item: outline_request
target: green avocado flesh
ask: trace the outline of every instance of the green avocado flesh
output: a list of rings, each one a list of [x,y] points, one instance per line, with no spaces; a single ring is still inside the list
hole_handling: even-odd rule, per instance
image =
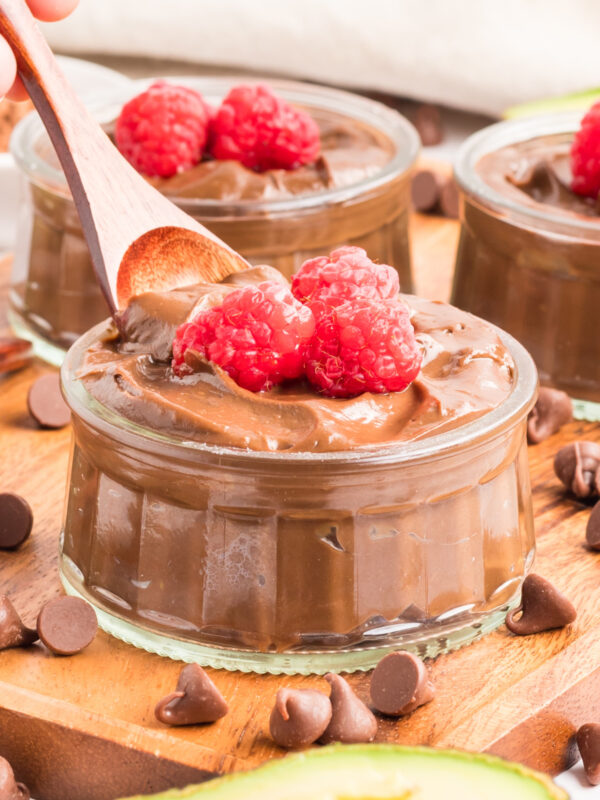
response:
[[[506,762],[496,757],[426,748],[411,748],[389,745],[333,745],[274,760],[255,770],[231,775],[181,790],[173,790],[154,796],[156,800],[282,800],[568,800],[567,794],[552,783],[546,776],[519,765]]]

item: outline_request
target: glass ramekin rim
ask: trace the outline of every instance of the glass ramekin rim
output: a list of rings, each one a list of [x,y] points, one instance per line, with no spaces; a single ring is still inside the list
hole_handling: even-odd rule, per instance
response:
[[[586,232],[598,235],[600,228],[597,220],[570,216],[518,202],[490,186],[474,169],[476,163],[483,155],[509,145],[551,135],[574,133],[580,123],[582,111],[564,111],[511,120],[504,120],[485,127],[468,137],[459,148],[454,165],[454,176],[460,188],[466,193],[485,205],[509,215],[518,215],[519,219],[533,226],[548,229],[552,226],[555,230],[576,236]]]
[[[203,207],[207,210],[240,208],[245,214],[270,212],[305,211],[328,204],[344,203],[363,195],[368,195],[406,172],[414,165],[420,150],[420,139],[414,126],[398,111],[378,101],[344,90],[319,84],[260,76],[227,75],[223,76],[198,75],[157,77],[132,80],[130,85],[113,90],[105,90],[89,100],[89,111],[97,114],[117,102],[123,102],[158,79],[194,86],[201,84],[205,93],[224,91],[231,86],[240,83],[266,83],[292,102],[301,102],[292,98],[297,95],[302,95],[323,101],[322,108],[327,108],[326,99],[334,106],[354,106],[356,114],[352,115],[352,108],[334,110],[356,118],[359,110],[370,116],[372,126],[377,127],[378,122],[387,126],[382,131],[396,147],[396,152],[378,172],[349,185],[317,192],[295,195],[289,198],[263,201],[243,200],[237,201],[169,196],[175,203],[185,204],[186,208]],[[16,125],[10,140],[10,151],[20,169],[25,173],[29,180],[48,189],[67,188],[62,170],[54,168],[27,146],[30,138],[42,132],[43,126],[36,112],[32,112]],[[400,147],[402,136],[406,148]]]
[[[61,368],[61,384],[66,401],[74,414],[96,429],[107,426],[111,436],[119,441],[129,440],[135,448],[143,450],[159,443],[181,451],[189,457],[190,453],[204,454],[208,457],[227,457],[245,465],[276,464],[283,461],[298,464],[307,464],[324,461],[339,465],[386,464],[393,462],[413,462],[467,448],[493,437],[512,427],[530,411],[536,399],[538,380],[537,370],[530,354],[517,340],[496,326],[486,322],[498,335],[512,357],[515,367],[515,383],[509,395],[495,408],[476,419],[449,431],[412,441],[339,451],[316,452],[264,451],[212,445],[159,433],[133,422],[115,411],[103,405],[90,394],[76,375],[82,357],[88,346],[107,330],[109,320],[105,320],[92,328],[71,346]]]

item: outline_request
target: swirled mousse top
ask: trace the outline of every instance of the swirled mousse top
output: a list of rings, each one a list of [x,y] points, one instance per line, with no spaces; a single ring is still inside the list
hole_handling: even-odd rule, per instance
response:
[[[208,306],[219,304],[226,293],[243,284],[285,279],[271,267],[258,267],[236,275],[219,285],[197,285],[161,294],[151,292],[134,298],[122,315],[120,335],[112,328],[88,349],[78,375],[87,389],[99,402],[137,424],[186,440],[195,440],[214,445],[263,451],[315,452],[342,451],[386,445],[425,438],[464,425],[497,407],[511,392],[515,379],[513,360],[493,329],[481,320],[444,303],[425,300],[412,296],[401,296],[412,310],[412,324],[424,355],[421,372],[405,391],[385,394],[366,393],[349,399],[323,397],[302,380],[280,385],[266,392],[253,393],[240,387],[217,366],[207,363],[196,373],[178,378],[171,369],[171,343],[177,326]]]
[[[370,125],[335,112],[311,108],[311,114],[319,126],[321,145],[320,155],[314,163],[302,165],[292,170],[282,169],[270,169],[260,172],[249,169],[237,161],[209,159],[203,160],[194,166],[170,177],[146,179],[166,196],[184,199],[213,200],[232,203],[249,201],[262,202],[277,201],[351,186],[379,174],[395,155],[395,147],[389,137]],[[53,167],[60,170],[57,157],[48,138],[44,135],[36,144],[36,154]],[[114,139],[114,122],[103,126],[110,137]]]
[[[319,127],[321,144],[320,155],[314,163],[299,166],[294,169],[270,169],[260,172],[249,169],[237,161],[212,159],[204,160],[189,169],[167,178],[153,178],[147,179],[165,195],[181,198],[220,200],[226,202],[280,200],[353,185],[379,173],[394,155],[394,145],[386,135],[371,126],[341,114],[312,108],[309,112]]]
[[[490,187],[518,203],[531,208],[549,207],[564,214],[566,218],[597,217],[600,212],[600,207],[595,199],[576,194],[571,188],[572,175],[570,163],[570,144],[565,142],[557,143],[549,137],[539,137],[507,146],[481,157],[475,169]]]

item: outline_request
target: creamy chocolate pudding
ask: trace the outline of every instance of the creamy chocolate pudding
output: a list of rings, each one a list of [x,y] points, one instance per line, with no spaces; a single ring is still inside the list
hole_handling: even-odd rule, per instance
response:
[[[177,198],[212,199],[226,202],[251,200],[258,201],[285,200],[295,197],[353,185],[377,174],[390,160],[394,153],[394,145],[388,136],[378,129],[333,112],[310,111],[320,130],[321,150],[317,162],[292,169],[269,169],[261,173],[247,168],[237,161],[205,159],[192,168],[168,178],[149,178],[149,182],[168,196]]]
[[[600,209],[596,201],[573,192],[571,188],[572,174],[570,164],[570,142],[557,143],[545,137],[541,137],[508,146],[484,156],[476,165],[476,171],[489,186],[517,203],[542,210],[549,208],[566,216],[599,217]]]
[[[240,388],[214,366],[180,379],[171,372],[169,347],[176,325],[207,304],[219,302],[232,285],[221,284],[139,296],[122,315],[120,335],[112,325],[99,325],[72,348],[63,367],[63,388],[73,412],[74,444],[60,565],[66,589],[93,602],[104,628],[146,649],[207,664],[262,671],[313,672],[371,667],[387,649],[411,648],[425,657],[456,647],[501,624],[532,561],[534,544],[525,436],[526,417],[535,399],[536,373],[530,358],[517,342],[472,316],[447,305],[405,296],[424,355],[423,371],[405,392],[343,399],[322,398],[300,380],[256,395]],[[234,285],[270,276],[266,267],[234,278]]]
[[[312,115],[321,129],[321,155],[315,163],[292,170],[250,171],[237,162],[205,160],[188,171],[167,179],[151,179],[156,187],[254,264],[270,263],[288,277],[307,259],[347,243],[362,246],[375,259],[398,269],[403,291],[412,291],[408,234],[410,172],[418,151],[418,136],[410,124],[394,111],[378,103],[345,92],[291,82],[269,81],[275,92]],[[12,152],[27,178],[28,204],[22,214],[10,296],[12,326],[41,342],[37,352],[58,364],[77,336],[107,316],[108,310],[95,278],[75,208],[52,150],[38,120],[34,116],[23,123],[12,139]],[[215,106],[237,79],[207,78],[189,82]],[[99,119],[109,128],[126,100],[148,84],[142,81],[95,110]]]
[[[595,331],[595,310],[600,302],[600,278],[597,265],[600,254],[600,230],[596,202],[571,192],[568,151],[581,115],[567,114],[529,120],[499,123],[475,135],[466,142],[457,160],[456,175],[462,193],[461,230],[451,302],[502,327],[523,343],[535,359],[542,383],[565,391],[572,397],[586,402],[576,403],[576,414],[596,418],[597,412],[588,401],[600,402],[600,347]]]
[[[512,391],[515,369],[510,355],[491,326],[448,305],[405,295],[404,299],[410,307],[417,339],[425,355],[420,375],[405,391],[386,394],[367,393],[342,401],[321,396],[304,381],[291,381],[266,392],[254,393],[241,388],[217,366],[206,362],[202,371],[179,379],[172,373],[170,345],[178,325],[194,317],[200,308],[219,303],[227,290],[232,291],[246,279],[248,283],[265,279],[264,267],[235,275],[235,284],[215,286],[202,285],[160,294],[148,293],[133,299],[122,316],[123,336],[115,338],[114,330],[88,349],[78,376],[90,394],[98,401],[134,423],[173,436],[214,445],[258,450],[318,453],[384,445],[421,439],[454,429],[497,407]]]

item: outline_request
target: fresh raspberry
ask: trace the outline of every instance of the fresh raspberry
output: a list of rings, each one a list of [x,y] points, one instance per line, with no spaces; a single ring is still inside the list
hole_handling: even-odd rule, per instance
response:
[[[348,246],[336,249],[328,256],[314,258],[306,261],[292,278],[292,292],[297,299],[311,306],[316,319],[333,307],[357,298],[378,299],[392,299],[397,297],[399,290],[399,282],[398,273],[392,267],[382,264],[377,264],[370,260],[363,248]]]
[[[600,191],[600,101],[592,106],[582,119],[580,129],[575,133],[571,148],[571,164],[572,178],[571,187],[574,192],[578,194],[596,198]]]
[[[301,165],[314,162],[319,154],[320,146],[319,128],[316,123],[307,113],[293,107],[273,93],[268,86],[261,85],[251,86],[241,85],[231,89],[219,108],[211,126],[211,154],[217,159],[229,159],[239,161],[246,167],[259,171],[271,169],[293,169]]]
[[[173,345],[173,368],[176,374],[184,375],[194,371],[185,361],[186,350],[190,348],[221,367],[242,387],[254,392],[268,389],[284,380],[300,377],[303,373],[303,364],[306,346],[314,330],[315,323],[311,310],[297,301],[287,287],[277,282],[267,281],[256,285],[243,287],[228,294],[221,305],[201,312],[194,320],[179,327]]]
[[[191,88],[159,81],[124,105],[115,125],[115,138],[118,149],[139,172],[150,177],[155,176],[168,177],[190,168],[200,161],[207,141],[211,110],[198,92]]]
[[[335,307],[317,321],[315,331],[308,347],[306,358],[306,374],[311,383],[324,394],[334,397],[350,397],[366,392],[381,393],[402,391],[415,379],[421,366],[422,354],[416,339],[407,307],[397,300],[373,300],[360,298]]]

